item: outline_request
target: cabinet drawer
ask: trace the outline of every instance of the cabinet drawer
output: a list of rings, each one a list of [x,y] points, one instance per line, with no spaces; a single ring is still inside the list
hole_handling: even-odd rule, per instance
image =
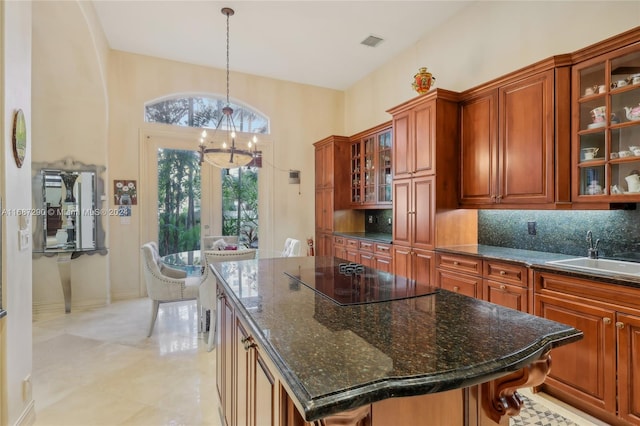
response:
[[[391,256],[391,245],[378,243],[375,243],[374,248],[375,253],[378,254],[387,256]]]
[[[491,261],[485,261],[483,274],[485,278],[496,280],[522,286],[527,286],[527,268],[524,266],[501,262]]]
[[[359,240],[353,239],[346,239],[346,246],[348,249],[359,250]]]
[[[437,285],[438,287],[449,291],[459,293],[471,297],[478,298],[482,298],[482,278],[461,274],[452,273],[445,271],[437,270]]]
[[[437,255],[437,268],[453,270],[459,272],[470,273],[476,275],[481,275],[482,271],[482,260],[478,258],[474,257],[445,254],[441,253]]]
[[[341,236],[334,236],[334,245],[344,246],[345,244],[345,238]]]
[[[373,252],[374,250],[374,243],[370,241],[362,240],[360,240],[359,243],[359,250],[362,251],[369,252]]]

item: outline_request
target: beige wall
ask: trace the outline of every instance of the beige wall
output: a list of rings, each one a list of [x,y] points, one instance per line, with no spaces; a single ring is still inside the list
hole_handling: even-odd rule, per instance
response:
[[[353,134],[390,119],[386,110],[416,96],[411,87],[412,78],[419,66],[427,66],[436,78],[436,87],[457,91],[465,90],[553,55],[569,53],[640,25],[640,2],[582,1],[478,1],[464,9],[442,25],[431,35],[424,38],[354,85],[345,92],[345,120],[347,134]]]
[[[238,73],[231,73],[231,98],[258,110],[271,119],[271,134],[261,140],[268,140],[271,156],[266,158],[260,174],[260,251],[269,252],[283,246],[285,238],[289,236],[303,240],[314,234],[314,159],[312,143],[333,132],[342,133],[343,126],[342,92]],[[140,200],[144,199],[144,192],[153,182],[140,167],[140,151],[171,130],[167,126],[143,123],[145,103],[168,95],[191,93],[225,96],[226,86],[225,71],[149,57],[113,51],[110,58],[109,76],[110,116],[109,139],[109,166],[111,179],[135,179],[139,181]],[[156,235],[150,229],[157,224],[145,218],[155,217],[151,203],[133,207],[131,224],[123,224],[118,217],[110,217],[111,293],[114,299],[140,296],[139,281],[132,280],[131,272],[139,269],[139,246]],[[181,132],[184,149],[197,149],[198,132]],[[288,173],[290,169],[301,170],[301,186],[288,184]]]
[[[0,128],[2,132],[3,148],[0,155],[0,194],[7,213],[2,215],[2,299],[7,315],[0,323],[0,423],[13,425],[22,421],[28,422],[33,409],[33,399],[30,393],[23,395],[23,380],[30,376],[32,363],[31,252],[30,247],[20,251],[18,244],[19,218],[11,209],[27,209],[31,208],[30,183],[32,135],[31,90],[31,2],[0,2],[0,100]],[[18,168],[14,160],[11,141],[13,117],[17,109],[23,109],[27,126],[27,152],[23,168]]]
[[[56,162],[68,157],[85,164],[107,166],[107,172],[101,177],[106,180],[109,172],[107,161],[108,103],[104,68],[108,57],[108,46],[101,30],[95,31],[97,20],[93,9],[88,2],[36,2],[33,6],[33,62],[32,91],[33,113],[33,173],[37,173],[42,164]],[[108,255],[81,256],[71,261],[72,309],[105,305],[110,300]],[[33,256],[33,306],[34,314],[64,312],[63,295],[55,257]],[[107,223],[106,217],[98,216],[105,227]],[[44,220],[41,215],[33,220]]]

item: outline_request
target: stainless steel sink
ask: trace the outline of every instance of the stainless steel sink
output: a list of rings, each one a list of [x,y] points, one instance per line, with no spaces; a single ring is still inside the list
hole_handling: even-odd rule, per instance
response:
[[[585,257],[577,258],[545,262],[545,263],[570,267],[586,271],[593,271],[634,276],[640,276],[640,263],[625,261],[605,259],[593,259]]]

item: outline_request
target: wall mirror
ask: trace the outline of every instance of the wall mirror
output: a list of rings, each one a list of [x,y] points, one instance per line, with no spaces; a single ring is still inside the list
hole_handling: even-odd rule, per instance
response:
[[[44,238],[44,250],[92,250],[96,248],[96,210],[95,173],[90,171],[42,170],[44,210],[43,220]]]
[[[33,188],[34,200],[33,206],[39,213],[34,224],[33,251],[39,253],[56,252],[87,252],[104,251],[104,234],[102,226],[101,201],[104,188],[100,173],[105,168],[96,166],[88,166],[68,159],[63,162],[44,164],[34,170]]]

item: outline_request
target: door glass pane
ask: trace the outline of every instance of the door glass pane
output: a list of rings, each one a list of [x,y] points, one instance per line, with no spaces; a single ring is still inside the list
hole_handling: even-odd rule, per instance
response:
[[[258,237],[258,168],[252,167],[241,167],[222,171],[222,203],[223,213],[222,229],[223,235],[238,236],[239,245],[251,248],[258,248],[259,244]]]
[[[201,185],[199,155],[196,151],[169,149],[158,149],[157,163],[158,167],[158,240],[160,254],[164,255],[183,251],[196,250],[200,249],[200,219]]]

